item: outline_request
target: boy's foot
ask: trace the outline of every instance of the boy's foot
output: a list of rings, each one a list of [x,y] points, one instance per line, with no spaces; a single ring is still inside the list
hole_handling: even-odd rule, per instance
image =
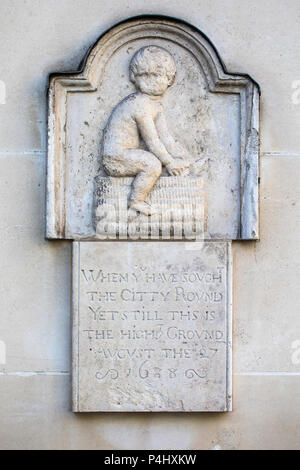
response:
[[[145,202],[138,202],[130,204],[130,209],[132,209],[136,211],[146,215],[149,216],[155,213],[156,212],[150,205]]]

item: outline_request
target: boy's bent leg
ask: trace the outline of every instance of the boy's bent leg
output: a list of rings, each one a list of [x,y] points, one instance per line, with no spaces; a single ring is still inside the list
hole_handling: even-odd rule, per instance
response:
[[[133,182],[129,203],[130,207],[138,211],[151,215],[152,211],[150,206],[144,202],[161,174],[162,170],[161,162],[152,153],[141,150],[128,150],[124,156],[128,163],[131,161],[132,167],[140,168],[139,169]]]
[[[162,172],[162,166],[160,160],[151,153],[140,149],[125,150],[121,157],[110,158],[108,157],[104,167],[106,172],[112,176],[120,177],[125,176],[135,176],[132,186],[129,202],[129,206],[137,211],[150,215],[153,213],[149,204],[145,203],[145,200]]]

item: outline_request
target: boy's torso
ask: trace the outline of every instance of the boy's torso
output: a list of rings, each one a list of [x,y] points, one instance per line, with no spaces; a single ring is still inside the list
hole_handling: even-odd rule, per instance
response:
[[[138,121],[146,116],[152,118],[154,122],[159,114],[163,109],[161,100],[157,99],[153,99],[149,96],[137,92],[128,96],[124,99],[115,107],[110,116],[103,133],[103,154],[109,156],[114,156],[125,150],[140,148],[140,135],[138,127]]]

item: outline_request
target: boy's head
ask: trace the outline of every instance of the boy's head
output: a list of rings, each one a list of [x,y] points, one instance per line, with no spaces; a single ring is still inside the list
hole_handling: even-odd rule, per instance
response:
[[[130,73],[130,79],[141,92],[151,95],[159,96],[164,94],[168,87],[172,85],[175,79],[176,72],[176,68],[174,60],[170,53],[162,47],[154,46],[147,46],[138,50],[132,58],[129,69]]]

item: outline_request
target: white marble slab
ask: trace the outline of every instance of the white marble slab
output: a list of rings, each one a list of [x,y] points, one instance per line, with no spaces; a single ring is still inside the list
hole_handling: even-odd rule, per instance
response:
[[[134,411],[231,411],[231,244],[227,242],[92,242],[74,242],[73,247],[73,410],[78,412],[113,411],[119,412]]]

